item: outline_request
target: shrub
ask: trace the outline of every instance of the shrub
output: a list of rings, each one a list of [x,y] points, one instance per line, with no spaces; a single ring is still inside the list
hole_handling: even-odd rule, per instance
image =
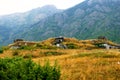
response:
[[[75,44],[71,43],[67,43],[66,45],[68,49],[75,49],[80,48]]]
[[[42,80],[59,80],[60,78],[60,69],[57,65],[56,62],[53,67],[51,67],[49,61],[45,62],[47,63],[42,67],[42,69],[39,68],[41,67],[37,68],[36,73],[38,75],[38,79],[37,80],[41,79]],[[40,79],[39,77],[40,75]]]
[[[32,46],[22,46],[18,49],[30,50],[34,49],[33,48]]]
[[[44,53],[46,56],[57,55],[62,55],[64,53],[60,52],[52,51],[48,51]]]
[[[55,64],[54,66],[50,66],[49,62],[48,62],[43,66],[36,64],[30,59],[24,60],[24,59],[20,57],[16,57],[11,59],[10,58],[0,59],[0,79],[3,80],[59,80],[60,76],[60,71],[59,67]]]
[[[14,52],[13,50],[13,56],[15,56],[19,55],[19,53],[16,49]]]
[[[105,48],[103,44],[104,43],[97,43],[93,45],[97,46],[95,47],[101,48]]]
[[[33,55],[29,53],[27,54],[26,54],[22,57],[27,58],[31,58],[32,56]]]
[[[0,53],[3,53],[4,52],[3,48],[0,48]]]

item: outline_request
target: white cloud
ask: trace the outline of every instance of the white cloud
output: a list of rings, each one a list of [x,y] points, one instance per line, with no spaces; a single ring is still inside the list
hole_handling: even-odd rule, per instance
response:
[[[52,4],[56,6],[57,8],[61,9],[65,9],[73,6],[85,0],[0,0],[0,15],[13,13],[18,12],[24,12],[28,10],[30,10],[34,8],[40,7],[48,4]]]

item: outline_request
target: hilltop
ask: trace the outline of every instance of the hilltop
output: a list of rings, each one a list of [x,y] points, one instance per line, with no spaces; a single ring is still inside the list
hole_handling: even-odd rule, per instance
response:
[[[34,41],[27,41],[20,39],[18,39],[11,44],[8,45],[8,48],[13,49],[28,49],[26,48],[31,49],[91,49],[89,50],[93,49],[97,49],[104,48],[104,49],[108,46],[110,48],[116,49],[119,48],[118,44],[115,43],[109,40],[105,39],[95,39],[83,40],[79,40],[75,38],[70,38],[64,37],[66,38],[62,37],[57,37],[55,38],[50,38],[46,40],[36,42]],[[106,44],[107,46],[104,45]]]

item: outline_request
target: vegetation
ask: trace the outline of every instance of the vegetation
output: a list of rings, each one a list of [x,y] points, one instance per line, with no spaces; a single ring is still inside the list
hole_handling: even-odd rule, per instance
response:
[[[115,80],[119,80],[120,78],[120,50],[118,49],[112,49],[108,50],[100,48],[90,49],[92,50],[87,50],[86,48],[76,49],[44,49],[36,48],[32,50],[21,49],[23,50],[17,50],[11,49],[3,50],[5,51],[1,54],[0,55],[1,59],[0,60],[0,66],[3,65],[2,70],[1,70],[0,75],[6,74],[3,76],[3,79],[6,79],[6,77],[9,77],[13,79],[13,77],[17,76],[18,77],[22,77],[19,79],[25,78],[27,79],[26,75],[29,76],[32,74],[32,78],[36,79],[36,77],[38,78],[42,78],[40,77],[43,73],[45,77],[47,75],[49,75],[50,76],[54,74],[54,77],[61,74],[59,77],[60,80],[111,80],[111,79]],[[71,41],[71,42],[74,41],[76,45],[81,45],[85,44],[84,45],[83,47],[90,46],[90,42],[91,43],[89,40],[85,41],[81,41],[77,43],[76,41],[72,40]],[[56,69],[58,71],[56,72],[55,73],[53,69],[56,59],[60,66],[60,71],[57,65]],[[44,68],[42,67],[49,64],[50,71],[48,71],[49,69]],[[30,57],[32,59],[31,64],[28,64],[29,60]],[[23,58],[15,58],[15,56],[22,56]],[[65,41],[64,44],[71,43],[66,41]],[[50,61],[46,63],[45,60],[49,60]],[[11,57],[11,59],[7,58],[4,57]],[[28,65],[26,68],[24,64]],[[28,66],[34,66],[33,68]],[[52,72],[53,73],[46,73],[48,72]],[[49,43],[49,41],[45,41],[48,43]],[[39,67],[38,63],[39,65],[40,63],[40,69]],[[32,69],[34,70],[36,71],[32,71]],[[14,74],[15,76],[11,75]],[[23,59],[24,57],[26,59]],[[3,61],[6,60],[6,62]],[[25,75],[23,76],[22,74],[23,74]],[[30,80],[31,77],[29,77]],[[20,68],[17,67],[19,66]],[[18,73],[16,72],[19,71]],[[31,72],[26,72],[29,71]],[[89,42],[89,46],[88,44]],[[32,61],[34,61],[33,63]],[[7,68],[6,66],[7,64]],[[52,80],[54,80],[53,78]],[[36,63],[38,64],[35,64]],[[52,71],[51,70],[52,68]],[[43,71],[40,71],[41,70]],[[21,73],[20,72],[21,70]],[[13,73],[14,72],[16,73]],[[7,74],[8,73],[10,74]]]
[[[52,45],[46,44],[44,44],[40,43],[42,44],[37,44],[36,47],[42,49],[57,49],[57,47]]]
[[[120,76],[120,51],[118,50],[109,50],[99,49],[89,50],[81,49],[83,50],[73,49],[69,49],[65,50],[61,50],[58,52],[64,51],[62,52],[68,53],[64,55],[49,57],[48,55],[47,59],[49,59],[51,64],[53,64],[54,60],[56,60],[56,58],[59,63],[61,67],[61,79],[64,80],[102,80],[100,79],[105,80],[111,80],[111,79],[115,80],[119,80]],[[39,63],[39,61],[42,61],[42,65],[44,62],[44,60],[42,60],[47,58],[45,57],[41,58],[38,59],[37,57],[36,60],[34,57],[33,61],[36,61],[34,62]]]
[[[65,45],[68,47],[66,48],[71,49],[79,49],[79,47],[75,44],[71,43],[69,43]]]
[[[19,55],[19,56],[23,56],[25,58],[36,58],[48,56],[57,56],[65,54],[64,52],[52,51],[47,51],[43,52],[33,53],[27,53],[23,55]]]
[[[43,66],[36,64],[30,59],[28,60],[24,60],[24,59],[20,57],[16,57],[14,58],[10,58],[12,59],[8,58],[0,59],[0,79],[3,80],[59,80],[60,76],[60,70],[57,64],[53,65],[55,66],[50,66],[49,62],[47,61],[45,65]]]
[[[15,50],[13,52],[13,56],[18,56],[19,55],[19,51]]]
[[[7,49],[1,48],[0,51],[0,64],[0,79],[3,80],[38,80],[93,80],[119,80],[120,78],[120,51],[119,49],[115,49],[105,50],[103,44],[105,43],[109,44],[113,46],[116,46],[116,44],[112,43],[109,39],[115,42],[120,42],[120,36],[119,38],[120,30],[120,20],[119,16],[120,16],[119,10],[120,12],[120,7],[118,7],[120,2],[119,0],[91,0],[91,3],[89,0],[85,0],[84,2],[66,10],[60,13],[56,13],[55,15],[50,16],[46,19],[40,21],[35,19],[34,19],[38,14],[34,15],[34,11],[30,13],[32,17],[28,15],[26,18],[22,17],[21,19],[25,19],[25,21],[18,19],[12,15],[13,19],[12,19],[10,14],[9,18],[2,16],[4,18],[0,18],[2,22],[0,22],[0,32],[1,36],[0,44],[7,44],[13,41],[9,41],[12,40],[19,36],[27,40],[32,40],[36,41],[45,40],[33,46],[23,46],[19,49],[17,50]],[[52,44],[54,40],[52,39],[44,40],[50,37],[55,37],[60,35],[70,37],[74,37],[83,40],[78,40],[73,38],[65,38],[64,42],[62,44],[66,45],[69,49],[61,49]],[[105,40],[107,41],[95,39],[99,36],[104,36],[108,38],[108,40]],[[59,69],[59,66],[55,64],[55,59],[59,62],[61,69]],[[16,56],[21,56],[24,58],[17,57],[16,59]],[[48,61],[50,62],[45,62],[46,59],[50,60]],[[34,24],[33,20],[34,20],[36,24]],[[84,40],[85,39],[91,39],[89,40]],[[10,36],[11,35],[10,39],[8,36]],[[5,58],[5,57],[9,57],[10,58]],[[11,22],[13,22],[12,26]],[[16,27],[17,25],[17,28],[13,28]],[[37,14],[36,10],[35,11]],[[11,33],[12,30],[12,35]]]
[[[46,56],[48,56],[55,55],[53,56],[65,54],[61,52],[52,51],[48,51],[43,54]]]
[[[28,15],[19,14],[15,15],[4,16],[0,17],[0,32],[1,36],[0,40],[0,44],[7,44],[11,43],[13,39],[20,37],[27,40],[36,41],[44,40],[50,37],[64,36],[69,37],[74,37],[78,39],[87,39],[96,38],[99,36],[104,36],[111,40],[115,42],[120,42],[120,36],[119,38],[120,30],[120,17],[119,19],[120,13],[119,15],[120,8],[118,3],[120,3],[120,1],[118,0],[97,0],[93,1],[93,0],[89,4],[89,0],[85,0],[84,2],[77,5],[73,7],[62,12],[58,10],[53,8],[49,9],[51,7],[45,8],[45,10],[42,9],[42,11],[46,11],[45,12],[41,12],[41,8],[40,10],[39,8],[25,13],[28,13]],[[37,16],[41,14],[45,14],[41,17],[39,16],[39,18],[35,16]],[[46,18],[47,16],[47,20],[42,18]],[[57,12],[61,12],[62,13],[57,13]],[[32,28],[31,29],[31,30],[28,29]]]
[[[22,46],[18,49],[25,50],[31,50],[35,48],[31,46],[30,46]]]
[[[94,53],[95,52],[91,53],[81,53],[77,55],[73,56],[74,57],[86,57],[99,58],[120,58],[120,55],[112,54],[107,54],[104,52],[98,52]]]
[[[4,52],[3,48],[0,47],[0,54]]]

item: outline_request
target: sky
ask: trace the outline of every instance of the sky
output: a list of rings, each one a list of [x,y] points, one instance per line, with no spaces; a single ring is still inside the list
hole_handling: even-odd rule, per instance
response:
[[[41,7],[47,5],[54,5],[59,9],[66,9],[76,5],[77,4],[78,4],[83,1],[85,0],[0,0],[0,15],[5,15],[14,13],[19,12],[25,12],[35,8]]]

